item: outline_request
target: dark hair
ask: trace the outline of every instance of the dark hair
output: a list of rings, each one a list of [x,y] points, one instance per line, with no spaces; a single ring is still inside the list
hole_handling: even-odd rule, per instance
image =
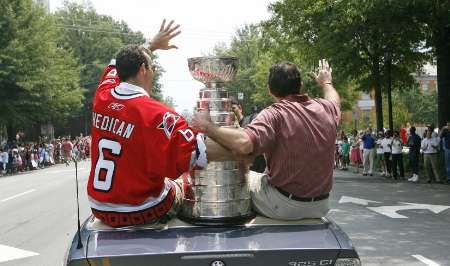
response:
[[[300,92],[301,84],[301,77],[300,72],[296,65],[290,62],[285,61],[278,64],[273,65],[270,69],[268,80],[269,89],[274,96],[279,97],[283,97],[292,94],[296,94]]]
[[[387,130],[386,130],[385,135],[387,138],[388,136],[388,138],[393,136],[393,132],[389,129]]]
[[[236,105],[241,106],[241,104],[237,101],[236,100],[232,100],[231,103],[231,105]]]
[[[416,131],[416,129],[413,125],[410,129],[411,134],[412,133],[415,133]]]
[[[141,65],[145,64],[146,68],[149,68],[149,61],[146,55],[148,56],[145,51],[143,47],[138,45],[128,45],[121,49],[118,53],[116,57],[116,63],[117,73],[121,81],[125,81],[135,76],[138,72]]]

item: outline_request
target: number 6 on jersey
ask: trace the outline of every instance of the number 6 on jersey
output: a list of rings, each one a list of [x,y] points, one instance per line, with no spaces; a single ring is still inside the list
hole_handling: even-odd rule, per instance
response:
[[[112,160],[105,159],[103,154],[103,150],[109,150],[112,154],[117,156],[120,155],[121,150],[121,146],[119,142],[114,141],[106,139],[100,139],[98,146],[99,151],[99,156],[96,164],[94,176],[94,181],[93,185],[95,189],[105,191],[109,191],[112,185],[112,181],[114,174],[115,166],[115,162]],[[100,180],[100,172],[102,169],[106,171],[106,174],[104,180]]]

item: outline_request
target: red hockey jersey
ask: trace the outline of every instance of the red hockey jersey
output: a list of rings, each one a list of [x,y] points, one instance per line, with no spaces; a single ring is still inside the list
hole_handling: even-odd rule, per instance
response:
[[[92,208],[99,211],[130,212],[143,210],[154,206],[163,200],[171,186],[164,181],[166,177],[173,179],[177,178],[197,163],[199,152],[196,144],[201,141],[183,118],[171,109],[151,98],[143,88],[124,82],[120,83],[114,64],[106,68],[102,76],[93,101],[92,126],[92,157],[91,169],[87,188],[90,202]],[[198,164],[206,166],[206,161]]]

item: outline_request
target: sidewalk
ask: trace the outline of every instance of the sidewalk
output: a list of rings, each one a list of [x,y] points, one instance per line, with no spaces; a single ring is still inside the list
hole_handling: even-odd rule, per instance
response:
[[[353,178],[359,178],[363,180],[384,180],[388,182],[395,183],[401,183],[424,184],[428,184],[430,183],[427,183],[428,177],[424,176],[419,176],[419,181],[417,182],[412,182],[406,180],[410,178],[409,174],[408,176],[407,174],[404,179],[398,179],[396,180],[391,177],[386,177],[382,176],[380,172],[374,172],[372,177],[371,175],[363,176],[363,173],[362,175],[363,169],[359,167],[359,173],[356,173],[356,168],[352,166],[349,166],[347,170],[334,169],[334,176],[336,177]],[[450,183],[438,183],[435,182],[430,184],[444,185],[449,185]]]

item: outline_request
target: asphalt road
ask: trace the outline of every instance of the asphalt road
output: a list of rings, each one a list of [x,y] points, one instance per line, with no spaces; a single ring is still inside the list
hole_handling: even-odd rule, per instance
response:
[[[29,265],[38,266],[51,266],[62,265],[64,255],[76,230],[76,196],[75,169],[73,164],[68,167],[64,165],[59,165],[44,169],[13,176],[0,177],[0,266],[18,266]],[[78,164],[79,171],[81,216],[83,220],[87,218],[90,212],[86,196],[86,184],[90,165],[87,161]],[[37,254],[31,254],[26,252],[32,252]]]
[[[450,185],[413,184],[405,182],[393,182],[380,177],[363,176],[341,171],[335,171],[335,184],[331,199],[332,212],[328,215],[343,228],[353,241],[361,257],[363,265],[450,265]],[[24,265],[43,266],[61,265],[68,246],[76,229],[75,173],[73,165],[69,167],[59,165],[50,168],[13,176],[0,177],[0,266],[20,266]],[[90,162],[81,162],[79,166],[81,215],[82,221],[90,215],[85,190]],[[408,209],[396,212],[399,209]]]
[[[335,184],[332,196],[332,211],[329,215],[351,238],[361,258],[363,265],[450,265],[450,185],[432,184],[415,184],[405,181],[396,182],[377,176],[371,177],[340,171],[335,171]],[[390,218],[398,216],[392,210],[403,208],[408,205],[416,209],[402,210],[397,212],[402,218]],[[365,202],[361,200],[348,199],[348,197],[369,200],[378,202]],[[438,205],[443,205],[443,207],[429,206],[421,206],[417,204]],[[433,209],[438,213],[433,212],[426,207]]]

